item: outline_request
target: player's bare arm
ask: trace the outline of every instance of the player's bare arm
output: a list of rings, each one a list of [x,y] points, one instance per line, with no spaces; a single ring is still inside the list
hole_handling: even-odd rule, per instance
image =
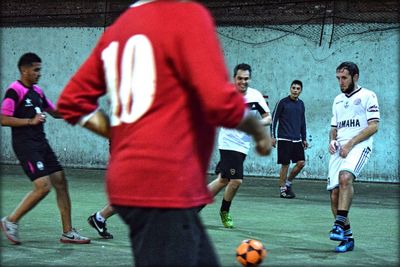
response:
[[[257,118],[250,114],[248,114],[242,121],[238,126],[237,129],[247,133],[252,136],[256,144],[256,151],[261,155],[269,155],[271,152],[271,139],[270,137],[263,126]]]
[[[108,116],[102,111],[98,109],[82,126],[93,132],[101,136],[106,138],[110,138],[110,124]]]
[[[53,118],[60,119],[62,118],[61,114],[56,110],[47,110],[45,111],[53,117]]]
[[[335,127],[331,127],[329,138],[330,139],[329,144],[329,150],[330,154],[334,154],[336,151],[338,147],[337,138],[337,128]]]
[[[10,116],[2,115],[0,115],[0,121],[2,126],[17,127],[23,127],[37,125],[45,122],[45,117],[41,116],[41,114],[36,114],[35,117],[31,118],[18,118]]]
[[[345,158],[353,147],[357,144],[367,139],[373,135],[378,131],[379,121],[375,120],[376,121],[372,121],[368,122],[368,126],[357,135],[355,136],[351,139],[341,148],[340,155],[341,157]]]
[[[262,114],[262,119],[260,120],[263,125],[264,126],[268,126],[272,124],[272,118],[269,112],[265,112],[267,113]]]

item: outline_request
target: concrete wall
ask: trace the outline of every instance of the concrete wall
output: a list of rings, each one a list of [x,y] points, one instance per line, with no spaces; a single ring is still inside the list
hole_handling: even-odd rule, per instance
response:
[[[356,62],[360,68],[360,85],[376,91],[381,107],[381,121],[379,133],[375,137],[374,151],[370,161],[359,179],[366,181],[399,182],[399,113],[398,109],[399,95],[399,32],[395,30],[348,36],[328,46],[329,26],[321,46],[301,37],[263,28],[220,27],[218,30],[227,65],[231,73],[234,66],[238,63],[245,62],[251,64],[253,68],[252,87],[256,88],[269,97],[268,101],[272,110],[278,100],[288,95],[290,83],[293,79],[303,80],[304,88],[301,98],[305,101],[308,129],[308,140],[311,146],[306,152],[307,165],[298,178],[326,179],[329,155],[327,151],[328,135],[330,127],[331,106],[334,97],[340,92],[335,76],[335,69],[340,62],[350,60]],[[45,90],[47,96],[55,102],[64,85],[90,52],[103,30],[102,28],[1,28],[1,48],[0,85],[2,97],[8,84],[19,77],[16,65],[19,56],[28,51],[37,52],[43,58],[43,74],[40,84]],[[72,127],[59,120],[49,119],[46,128],[48,138],[64,166],[89,167],[105,167],[108,154],[108,146],[107,142],[83,129]],[[245,174],[260,176],[278,176],[279,167],[276,163],[276,150],[270,157],[264,158],[258,157],[252,150],[245,163]],[[17,163],[10,145],[10,129],[3,127],[1,131],[1,163]],[[219,155],[215,149],[210,166],[210,172],[215,168]],[[104,107],[105,99],[101,102]]]

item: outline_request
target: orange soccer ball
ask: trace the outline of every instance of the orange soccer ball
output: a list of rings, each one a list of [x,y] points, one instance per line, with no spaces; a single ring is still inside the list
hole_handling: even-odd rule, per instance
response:
[[[266,249],[260,241],[251,239],[247,239],[249,240],[243,240],[241,244],[237,247],[236,252],[236,258],[239,263],[246,267],[254,267],[259,265],[267,255]]]

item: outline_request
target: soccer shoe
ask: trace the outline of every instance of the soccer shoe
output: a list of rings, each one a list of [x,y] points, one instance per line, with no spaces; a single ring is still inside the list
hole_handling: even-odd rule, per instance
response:
[[[330,239],[332,240],[339,241],[343,241],[347,240],[347,239],[344,234],[345,231],[344,230],[340,225],[334,225],[331,231],[330,232]]]
[[[86,244],[90,243],[91,240],[88,238],[81,235],[74,229],[73,229],[66,233],[63,233],[60,239],[60,242],[65,243]]]
[[[280,192],[280,198],[286,198],[291,199],[295,197],[296,196],[289,193],[291,192],[287,189],[284,189],[286,190]]]
[[[1,228],[6,236],[13,244],[17,245],[21,244],[18,233],[18,225],[19,224],[8,221],[7,217],[3,217],[1,220]]]
[[[289,198],[295,198],[296,196],[293,190],[292,191],[292,186],[287,186],[287,194],[292,197]]]
[[[234,228],[234,226],[232,218],[230,214],[228,213],[230,212],[222,211],[221,210],[220,215],[222,223],[223,224],[225,228]]]
[[[354,248],[355,243],[354,239],[349,239],[341,242],[335,249],[335,251],[339,253],[343,253],[348,251],[352,251]]]
[[[106,224],[106,222],[102,222],[96,219],[96,213],[92,214],[94,215],[89,216],[87,220],[90,226],[97,230],[98,234],[105,239],[113,239],[113,235],[107,231]]]

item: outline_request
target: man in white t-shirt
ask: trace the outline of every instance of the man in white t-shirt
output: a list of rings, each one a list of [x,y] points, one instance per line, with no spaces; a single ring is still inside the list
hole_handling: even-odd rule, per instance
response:
[[[232,201],[243,180],[243,164],[251,144],[251,137],[247,134],[241,131],[235,129],[221,128],[219,133],[218,142],[218,146],[220,154],[220,160],[216,168],[216,173],[219,176],[207,186],[214,195],[215,195],[226,186],[220,210],[221,221],[226,228],[234,228],[232,217],[229,212]],[[251,66],[243,63],[238,65],[234,69],[234,83],[237,90],[243,94],[249,110],[255,114],[259,114],[262,124],[266,126],[271,124],[270,110],[263,96],[258,90],[248,87],[251,77]]]
[[[342,93],[335,98],[333,103],[332,110],[329,151],[331,155],[329,165],[329,171],[327,184],[327,188],[330,192],[331,204],[332,212],[335,218],[334,226],[330,234],[330,240],[341,241],[335,250],[337,252],[346,252],[354,249],[354,240],[348,216],[354,192],[353,186],[353,182],[360,173],[368,160],[372,151],[373,135],[377,132],[380,118],[379,104],[375,93],[367,89],[361,87],[357,84],[359,77],[359,70],[356,64],[352,62],[343,62],[336,68],[336,74]]]

